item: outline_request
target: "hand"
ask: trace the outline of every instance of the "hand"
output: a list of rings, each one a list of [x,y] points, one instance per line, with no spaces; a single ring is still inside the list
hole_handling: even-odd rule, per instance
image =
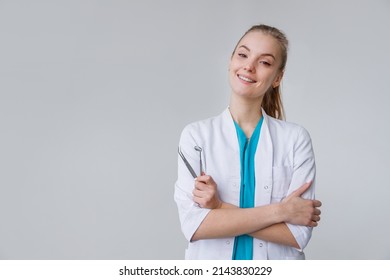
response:
[[[193,191],[193,201],[199,205],[199,207],[203,208],[214,209],[222,207],[222,202],[219,197],[216,183],[211,176],[203,174],[195,179],[195,187]]]
[[[320,218],[321,211],[317,208],[323,204],[320,201],[316,200],[303,199],[301,196],[304,192],[310,188],[311,182],[303,185],[288,196],[280,203],[283,205],[286,216],[285,222],[297,225],[302,225],[307,226],[316,227]]]

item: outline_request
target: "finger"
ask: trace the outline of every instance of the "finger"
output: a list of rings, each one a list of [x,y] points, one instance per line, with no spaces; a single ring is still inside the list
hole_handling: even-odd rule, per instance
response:
[[[292,191],[291,196],[299,197],[305,192],[309,189],[312,183],[313,182],[310,182],[306,183],[293,192]]]
[[[312,221],[316,222],[320,221],[320,216],[316,215],[313,215],[312,217]]]
[[[322,202],[318,200],[313,200],[313,203],[314,207],[321,207],[322,206]]]
[[[201,205],[201,204],[203,200],[201,198],[197,197],[193,197],[193,200],[196,204]]]
[[[210,193],[202,191],[196,190],[194,190],[193,193],[193,197],[196,197],[204,200],[209,201],[213,198],[213,195],[210,195]]]
[[[309,226],[312,227],[317,227],[318,225],[318,223],[316,221],[312,221]]]
[[[208,178],[212,176],[210,176],[205,174],[202,174],[198,176],[195,180],[197,181],[206,182]]]
[[[197,181],[204,182],[202,183],[209,184],[214,184],[214,182],[213,178],[209,175],[201,175],[197,177],[196,180]]]
[[[316,208],[315,207],[314,214],[319,216],[321,214],[321,210],[320,210]]]
[[[206,184],[202,182],[196,182],[195,185],[195,189],[204,191],[205,190],[208,188]]]
[[[205,198],[212,197],[216,194],[213,192],[206,186],[205,189],[202,189],[194,188],[192,194],[195,196]]]
[[[192,193],[193,194],[193,198],[194,197],[200,198],[204,196],[202,194],[203,192],[202,191],[195,189],[194,189]]]
[[[194,199],[194,201],[198,206],[198,207],[202,208],[206,208],[206,201],[202,198],[196,198],[198,199]]]

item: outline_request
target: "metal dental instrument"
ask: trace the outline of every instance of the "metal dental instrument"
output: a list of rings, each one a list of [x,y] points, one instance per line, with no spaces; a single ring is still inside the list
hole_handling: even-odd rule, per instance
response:
[[[197,151],[199,151],[200,163],[200,169],[199,169],[200,171],[200,175],[204,174],[203,173],[202,160],[202,148],[198,146],[196,146],[193,148]]]
[[[178,149],[178,153],[182,159],[186,166],[189,171],[194,178],[197,178],[197,176],[195,172],[187,160],[184,155],[181,151],[180,146]]]

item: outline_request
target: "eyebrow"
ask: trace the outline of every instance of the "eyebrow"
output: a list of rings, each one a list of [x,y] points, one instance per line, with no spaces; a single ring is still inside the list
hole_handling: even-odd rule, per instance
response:
[[[276,60],[275,56],[273,54],[269,53],[263,53],[265,54],[261,54],[261,56],[270,56],[275,60]],[[241,45],[236,49],[243,48],[250,52],[250,49],[245,45]]]

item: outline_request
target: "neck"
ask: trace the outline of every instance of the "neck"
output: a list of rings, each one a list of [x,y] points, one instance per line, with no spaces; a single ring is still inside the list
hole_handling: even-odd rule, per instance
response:
[[[236,95],[232,94],[230,101],[229,109],[231,114],[233,118],[239,125],[244,124],[252,123],[256,126],[262,115],[261,106],[262,98],[255,99],[251,99],[238,97]]]
[[[230,112],[234,120],[243,130],[249,139],[258,122],[262,116],[261,105],[262,101],[262,97],[257,99],[251,99],[239,97],[234,94],[232,94],[229,107]]]

